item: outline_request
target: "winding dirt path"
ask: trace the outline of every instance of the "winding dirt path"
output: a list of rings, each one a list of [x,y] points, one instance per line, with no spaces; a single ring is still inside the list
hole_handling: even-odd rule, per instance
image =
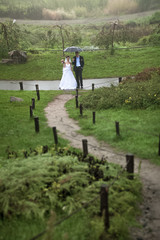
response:
[[[113,162],[124,166],[126,165],[126,161],[125,157],[126,153],[122,153],[117,152],[106,143],[97,141],[94,137],[90,136],[84,136],[76,132],[80,129],[77,122],[69,117],[64,105],[69,100],[73,98],[73,95],[67,94],[63,94],[65,95],[60,95],[53,101],[49,103],[45,109],[45,113],[50,127],[56,126],[57,129],[62,137],[68,139],[73,147],[82,149],[82,139],[88,139],[88,151],[97,157],[101,158],[102,156],[106,158],[108,162]],[[141,170],[140,174],[143,185],[143,192],[144,200],[141,206],[142,211],[142,215],[139,220],[142,225],[142,229],[132,229],[131,233],[134,240],[159,240],[160,238],[160,190],[160,167],[156,166],[152,164],[147,160],[142,160]],[[135,160],[135,172],[137,172],[139,164],[141,160],[137,158]]]

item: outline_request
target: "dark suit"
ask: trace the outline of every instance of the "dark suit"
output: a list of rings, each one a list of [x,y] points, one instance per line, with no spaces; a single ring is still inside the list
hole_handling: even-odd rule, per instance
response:
[[[81,56],[79,56],[80,60],[79,58],[80,62],[80,66],[77,67],[76,64],[76,56],[73,57],[73,61],[72,63],[74,67],[73,69],[74,69],[76,77],[77,84],[77,88],[79,88],[81,86],[82,89],[83,87],[82,72],[83,70],[84,62],[84,58]]]

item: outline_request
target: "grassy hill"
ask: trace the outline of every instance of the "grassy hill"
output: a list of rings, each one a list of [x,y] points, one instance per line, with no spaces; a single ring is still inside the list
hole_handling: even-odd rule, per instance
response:
[[[57,20],[64,19],[73,19],[78,17],[101,16],[107,14],[116,14],[137,12],[147,10],[153,9],[157,9],[160,5],[159,0],[113,0],[115,1],[107,0],[98,0],[86,1],[84,0],[79,2],[78,0],[68,0],[67,2],[64,0],[27,0],[23,1],[19,0],[0,0],[0,16],[3,17],[19,18],[40,19],[53,19]]]

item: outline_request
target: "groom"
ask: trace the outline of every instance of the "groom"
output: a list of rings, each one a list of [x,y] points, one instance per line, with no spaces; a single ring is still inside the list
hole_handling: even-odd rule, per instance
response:
[[[80,56],[78,51],[77,51],[75,52],[76,56],[73,57],[73,60],[72,64],[74,65],[74,69],[76,77],[77,84],[77,88],[80,88],[81,85],[81,89],[83,89],[83,85],[82,74],[84,63],[84,58],[81,56]]]

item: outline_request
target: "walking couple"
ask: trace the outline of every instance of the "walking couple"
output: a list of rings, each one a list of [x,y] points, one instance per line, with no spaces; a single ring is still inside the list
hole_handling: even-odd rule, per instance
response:
[[[77,54],[73,57],[73,61],[71,62],[70,56],[67,56],[64,62],[63,58],[61,61],[63,64],[63,74],[60,83],[59,88],[63,90],[70,90],[74,89],[79,88],[83,89],[83,85],[82,74],[84,63],[84,58],[81,56],[80,56],[78,51],[74,53]],[[72,71],[72,65],[73,63],[73,68],[75,72],[76,80],[75,78]]]

